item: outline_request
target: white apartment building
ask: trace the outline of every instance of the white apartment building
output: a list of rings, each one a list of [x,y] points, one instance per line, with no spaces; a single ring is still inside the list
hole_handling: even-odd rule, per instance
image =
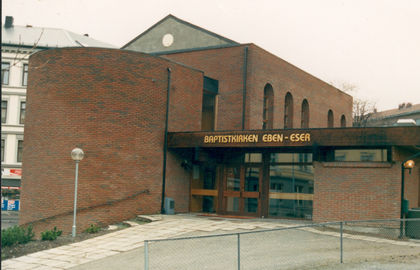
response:
[[[26,89],[28,82],[28,60],[30,55],[38,51],[47,49],[69,47],[95,47],[116,48],[115,46],[92,39],[87,34],[81,35],[62,29],[27,26],[18,26],[13,24],[13,17],[6,16],[5,22],[2,26],[1,57],[1,80],[2,92],[1,115],[1,159],[2,179],[1,183],[2,189],[2,210],[18,210],[18,203],[20,191],[20,181],[22,173],[22,157],[24,138],[24,129],[26,106]]]

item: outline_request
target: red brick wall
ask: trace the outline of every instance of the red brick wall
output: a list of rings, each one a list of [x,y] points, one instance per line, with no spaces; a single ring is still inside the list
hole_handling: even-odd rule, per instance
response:
[[[392,147],[392,163],[364,163],[314,162],[315,187],[314,196],[313,217],[314,221],[352,220],[375,219],[400,218],[401,200],[401,163],[414,153],[398,147]],[[420,207],[419,201],[420,195],[420,171],[418,165],[409,173],[409,170],[405,170],[404,178],[405,180],[405,198],[409,200],[409,208]],[[413,160],[418,164],[420,163],[420,157]]]
[[[315,178],[313,214],[313,220],[317,222],[327,221],[348,220],[385,219],[400,218],[400,191],[401,184],[400,169],[397,163],[364,163],[314,162],[314,172]]]
[[[201,104],[203,77],[202,73],[165,60],[140,53],[127,51],[91,48],[73,48],[43,51],[30,57],[30,72],[27,93],[27,113],[23,159],[22,196],[21,201],[20,223],[24,224],[47,218],[46,223],[41,222],[35,223],[37,231],[57,226],[66,232],[70,231],[74,194],[74,163],[70,157],[71,150],[76,146],[85,150],[85,158],[80,162],[78,196],[78,228],[83,228],[92,223],[107,224],[129,218],[141,213],[159,213],[161,204],[164,126],[165,119],[168,67],[172,69],[172,83],[169,131],[188,130],[199,130],[201,126]],[[179,165],[170,152],[168,158],[168,170],[174,172],[167,180],[169,187],[175,182],[187,188],[189,183],[188,173],[178,169]],[[188,196],[178,203],[180,211],[185,211],[188,200]],[[149,194],[134,195],[147,189]],[[169,188],[167,194],[173,196],[173,189]],[[56,219],[47,219],[55,215]]]
[[[243,87],[244,48],[239,46],[220,49],[216,49],[178,53],[163,56],[203,71],[205,76],[218,80],[219,84],[218,107],[216,125],[215,130],[238,130],[242,129],[242,109]]]
[[[261,129],[262,125],[262,119],[264,87],[268,83],[272,85],[274,94],[274,114],[273,127],[276,129],[284,128],[284,106],[286,93],[289,92],[293,95],[293,128],[301,128],[301,111],[303,99],[307,99],[309,106],[309,128],[320,128],[327,127],[327,120],[328,110],[331,109],[334,114],[334,127],[340,127],[341,116],[345,115],[347,122],[347,126],[350,127],[352,122],[352,97],[315,77],[253,44],[249,44],[248,69],[247,98],[247,129]]]
[[[182,212],[189,212],[190,184],[190,172],[188,169],[184,169],[181,165],[185,157],[172,152],[168,157],[168,163],[166,175],[166,188],[165,196],[174,199],[175,203],[175,212],[179,213]],[[190,160],[188,156],[186,159]]]
[[[293,127],[300,128],[301,124],[301,106],[304,99],[308,99],[310,115],[309,128],[316,128],[327,127],[328,109],[332,110],[334,114],[334,127],[340,127],[341,116],[345,115],[347,122],[347,126],[351,126],[352,120],[352,97],[270,53],[253,44],[234,47],[178,53],[164,55],[166,57],[204,71],[204,75],[219,80],[219,98],[216,130],[233,130],[242,128],[243,75],[245,52],[245,47],[248,47],[247,66],[247,85],[245,129],[262,129],[263,100],[264,88],[268,82],[273,86],[274,96],[274,129],[280,129],[284,127],[284,102],[286,93],[290,92],[293,97],[293,108],[294,112]]]

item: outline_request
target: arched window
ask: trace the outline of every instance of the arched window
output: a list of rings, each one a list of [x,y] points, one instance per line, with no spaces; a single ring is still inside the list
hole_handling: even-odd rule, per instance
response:
[[[263,120],[262,129],[272,129],[273,127],[273,116],[274,98],[273,89],[271,85],[270,84],[266,84],[264,88],[264,92],[263,111]]]
[[[309,105],[307,100],[305,98],[302,103],[301,114],[301,128],[309,128]]]
[[[334,126],[334,119],[333,112],[334,111],[330,110],[328,112],[328,128],[333,128]]]
[[[290,92],[288,92],[285,97],[284,116],[284,128],[293,128],[293,98]]]
[[[341,117],[340,126],[342,127],[346,127],[346,120],[345,115],[342,115]]]

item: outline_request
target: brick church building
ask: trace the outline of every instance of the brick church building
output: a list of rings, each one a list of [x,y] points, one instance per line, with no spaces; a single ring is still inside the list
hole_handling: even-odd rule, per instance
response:
[[[78,208],[77,228],[84,228],[91,224],[105,225],[144,214],[167,212],[193,212],[219,215],[309,219],[315,222],[341,220],[399,218],[401,214],[401,162],[420,151],[420,127],[352,128],[352,97],[252,43],[241,44],[169,15],[120,49],[88,48],[66,48],[47,50],[34,54],[29,61],[30,74],[28,82],[20,222],[44,229],[55,226],[66,231],[71,231],[74,194],[74,163],[69,154],[75,146],[84,149],[85,157],[79,164]],[[405,196],[411,207],[419,207],[419,165],[405,173]]]

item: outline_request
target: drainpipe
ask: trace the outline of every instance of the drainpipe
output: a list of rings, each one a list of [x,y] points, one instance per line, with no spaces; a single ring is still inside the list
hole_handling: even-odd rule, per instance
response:
[[[245,47],[244,50],[244,57],[243,76],[243,97],[242,116],[242,130],[245,130],[245,122],[246,98],[246,90],[247,72],[248,53],[248,47]]]
[[[162,194],[161,209],[161,213],[165,215],[164,203],[165,197],[165,193],[166,173],[167,153],[167,144],[168,126],[169,106],[170,97],[171,77],[171,69],[167,68],[168,73],[167,84],[167,92],[166,109],[165,124],[164,139],[163,160],[162,184]]]

